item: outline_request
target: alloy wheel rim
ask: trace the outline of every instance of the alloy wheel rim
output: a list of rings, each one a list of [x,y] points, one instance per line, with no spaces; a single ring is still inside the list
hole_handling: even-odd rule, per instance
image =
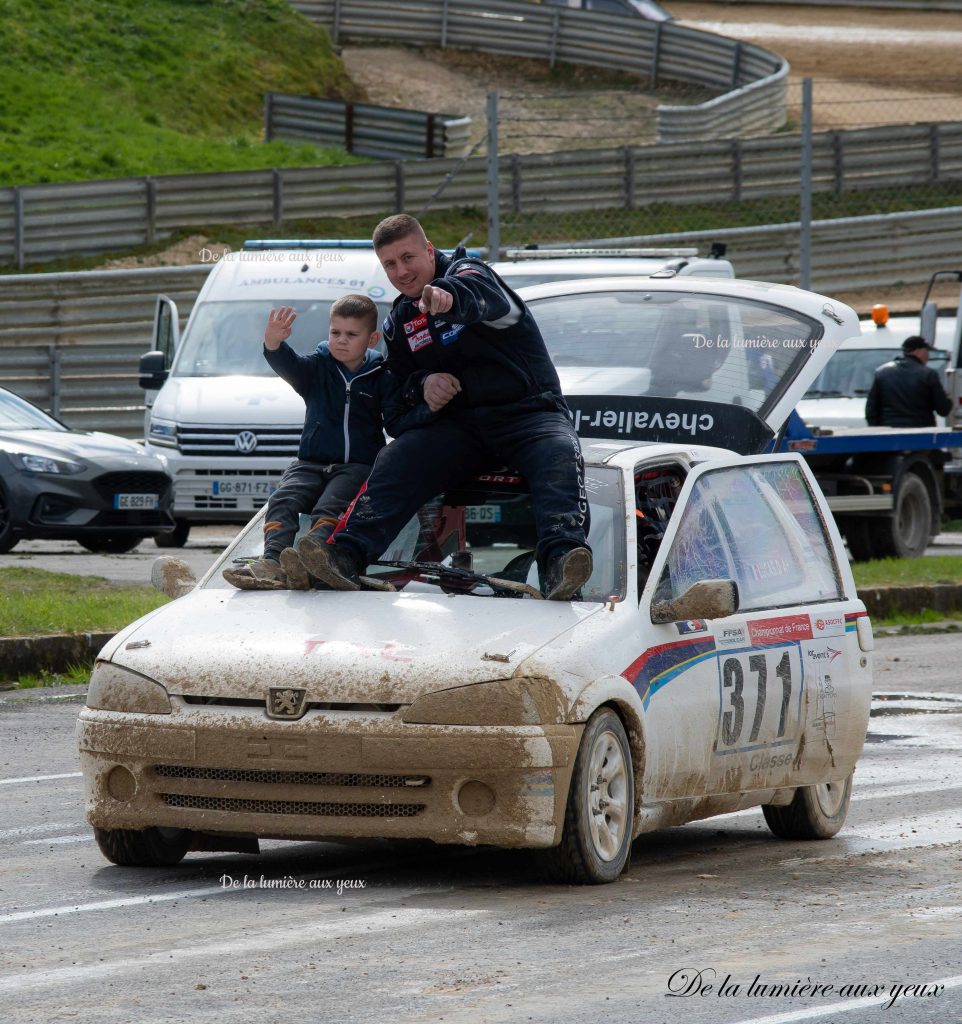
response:
[[[593,846],[599,858],[609,862],[616,859],[622,849],[629,811],[628,804],[628,768],[622,748],[613,732],[606,730],[596,737],[590,753],[589,766],[589,825]]]

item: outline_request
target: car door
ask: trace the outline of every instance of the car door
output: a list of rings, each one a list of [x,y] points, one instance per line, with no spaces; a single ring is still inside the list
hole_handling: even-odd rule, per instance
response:
[[[856,636],[856,620],[866,612],[856,596],[848,567],[839,560],[840,540],[802,459],[769,456],[711,461],[698,466],[689,475],[642,596],[640,612],[650,619],[652,606],[680,598],[700,580],[735,580],[740,596],[736,613],[712,618],[710,612],[652,627],[663,647],[661,674],[653,677],[645,696],[649,745],[657,748],[653,762],[663,768],[650,779],[658,797],[691,797],[694,778],[708,795],[812,784],[849,773],[860,751],[866,730],[870,675]]]

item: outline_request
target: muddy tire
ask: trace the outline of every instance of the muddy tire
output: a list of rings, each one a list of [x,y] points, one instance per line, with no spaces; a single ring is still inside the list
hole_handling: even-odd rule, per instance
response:
[[[185,829],[150,827],[141,830],[107,829],[94,828],[96,842],[105,857],[113,863],[122,866],[145,867],[171,866],[180,862],[190,847],[193,839],[192,831]]]
[[[178,518],[173,531],[163,534],[159,534],[154,537],[154,543],[159,548],[179,548],[184,547],[188,539],[191,527],[190,522]]]
[[[916,473],[906,472],[901,479],[895,499],[894,513],[892,517],[874,521],[872,525],[872,549],[876,558],[892,557],[903,558],[921,557],[931,540],[932,522],[932,498],[924,481]]]
[[[763,806],[762,810],[767,824],[772,832],[781,839],[794,840],[828,839],[837,834],[844,824],[850,804],[853,776],[849,775],[844,781],[799,788],[790,804],[786,806]]]
[[[600,884],[615,881],[628,863],[633,835],[634,783],[631,753],[624,727],[618,715],[609,708],[601,708],[592,715],[585,727],[574,768],[566,809],[561,845],[541,853],[541,867],[549,880],[569,884]]]

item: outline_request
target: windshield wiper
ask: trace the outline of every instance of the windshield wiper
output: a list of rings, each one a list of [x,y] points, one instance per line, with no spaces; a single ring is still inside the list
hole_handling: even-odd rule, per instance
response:
[[[413,571],[426,582],[453,589],[470,592],[475,585],[484,584],[490,586],[492,589],[527,595],[537,599],[543,599],[543,593],[528,584],[505,579],[431,561],[378,560],[371,564]]]

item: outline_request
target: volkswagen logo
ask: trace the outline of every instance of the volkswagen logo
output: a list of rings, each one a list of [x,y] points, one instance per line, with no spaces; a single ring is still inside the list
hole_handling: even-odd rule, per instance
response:
[[[270,687],[269,691],[266,712],[268,717],[274,719],[297,719],[303,716],[306,710],[305,698],[307,690],[300,688]]]
[[[239,433],[235,439],[235,446],[238,451],[242,453],[252,453],[256,448],[258,443],[256,435],[251,430],[244,430]]]

